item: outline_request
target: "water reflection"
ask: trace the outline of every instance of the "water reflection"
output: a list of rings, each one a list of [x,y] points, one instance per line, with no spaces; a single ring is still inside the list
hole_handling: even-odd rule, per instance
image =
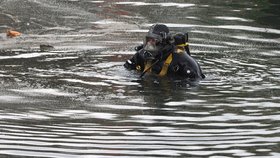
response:
[[[270,0],[266,2],[258,2],[257,1],[258,5],[262,6],[261,11],[261,12],[255,13],[254,11],[254,14],[259,14],[261,13],[261,16],[258,16],[257,20],[256,21],[261,24],[265,25],[269,25],[275,28],[279,29],[279,17],[280,13],[278,9],[278,8],[280,5],[279,1],[274,0]]]
[[[0,124],[1,128],[0,153],[1,157],[119,157],[275,157],[279,157],[279,107],[280,99],[279,74],[279,29],[277,20],[268,20],[278,18],[277,2],[271,1],[264,2],[256,1],[218,1],[208,2],[202,1],[174,2],[130,1],[67,1],[16,1],[0,1],[0,30],[4,32],[10,26],[24,33],[21,37],[9,39],[4,33],[0,34]],[[189,32],[192,56],[198,60],[207,78],[197,83],[178,81],[148,75],[140,80],[139,73],[125,70],[122,63],[133,54],[133,47],[141,43],[149,26],[156,22],[166,23],[174,31]],[[54,46],[54,50],[40,52],[39,44],[49,44]]]

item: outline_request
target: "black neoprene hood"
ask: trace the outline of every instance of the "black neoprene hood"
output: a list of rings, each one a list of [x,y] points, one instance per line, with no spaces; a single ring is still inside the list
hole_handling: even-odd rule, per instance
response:
[[[167,26],[163,24],[155,24],[153,25],[152,25],[148,32],[147,36],[145,37],[149,37],[157,39],[161,41],[166,38],[169,32],[169,30]]]

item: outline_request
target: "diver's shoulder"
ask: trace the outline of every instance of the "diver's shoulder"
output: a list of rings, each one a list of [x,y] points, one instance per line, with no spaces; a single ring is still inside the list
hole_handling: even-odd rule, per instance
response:
[[[174,57],[179,59],[182,60],[193,60],[193,59],[190,55],[185,52],[182,52],[174,51],[173,54]]]

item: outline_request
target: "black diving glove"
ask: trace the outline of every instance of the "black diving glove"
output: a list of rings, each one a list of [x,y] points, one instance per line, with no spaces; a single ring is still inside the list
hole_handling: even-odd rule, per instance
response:
[[[124,65],[124,67],[130,70],[135,69],[136,68],[136,64],[129,59],[129,60],[126,61]]]
[[[134,51],[138,51],[144,48],[144,45],[142,44],[138,46],[137,45],[134,49],[136,50]]]

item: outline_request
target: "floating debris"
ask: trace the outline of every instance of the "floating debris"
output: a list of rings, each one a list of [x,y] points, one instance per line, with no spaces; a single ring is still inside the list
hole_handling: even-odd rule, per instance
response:
[[[19,36],[22,34],[20,32],[11,30],[7,30],[6,34],[8,38],[9,36],[11,38]]]
[[[48,45],[42,44],[44,45],[40,45],[40,51],[43,52],[50,51],[54,50],[54,47],[50,45]]]

